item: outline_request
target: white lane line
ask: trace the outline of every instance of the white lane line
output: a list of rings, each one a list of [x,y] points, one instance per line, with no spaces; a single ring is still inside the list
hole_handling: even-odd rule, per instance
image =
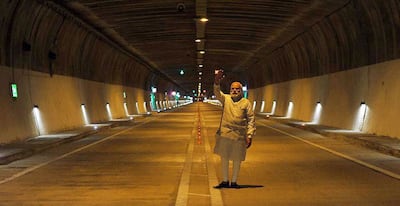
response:
[[[114,134],[92,143],[84,146],[72,151],[62,155],[50,160],[34,166],[29,167],[15,174],[0,181],[0,185],[11,181],[17,178],[27,174],[35,170],[45,166],[51,163],[62,159],[76,153],[81,151],[98,144],[108,140],[112,138],[129,130],[133,129],[137,127],[145,124],[149,122],[150,120],[143,122],[133,126]]]
[[[204,129],[203,133],[204,135],[205,151],[206,157],[206,161],[208,176],[209,188],[211,203],[212,206],[221,206],[225,205],[223,203],[221,191],[212,187],[212,185],[218,185],[218,179],[216,174],[216,170],[214,166],[214,162],[212,157],[213,153],[211,152],[211,148],[208,136],[207,129]],[[202,123],[202,128],[206,128],[205,122],[207,122],[203,120],[203,115],[201,115]]]
[[[333,154],[351,161],[371,169],[381,173],[385,175],[389,176],[398,180],[400,180],[400,175],[396,173],[390,171],[376,166],[368,163],[364,161],[357,159],[342,153],[333,150],[322,146],[302,138],[279,129],[272,127],[261,122],[257,122],[257,123],[276,131],[286,135],[303,142],[323,150],[329,152]]]
[[[193,158],[194,145],[194,141],[196,137],[197,126],[196,124],[198,119],[196,117],[195,119],[191,137],[190,138],[186,156],[185,160],[185,164],[182,173],[178,189],[177,196],[175,204],[175,206],[186,206],[188,202],[188,198],[190,182],[190,175],[192,166]]]
[[[188,195],[197,196],[206,197],[210,197],[210,195],[208,194],[192,193],[188,193]]]

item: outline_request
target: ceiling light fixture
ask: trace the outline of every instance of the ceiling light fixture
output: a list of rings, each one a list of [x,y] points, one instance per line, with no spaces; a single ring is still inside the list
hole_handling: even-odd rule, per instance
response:
[[[208,22],[208,18],[202,17],[204,18],[200,18],[200,21],[203,22]]]

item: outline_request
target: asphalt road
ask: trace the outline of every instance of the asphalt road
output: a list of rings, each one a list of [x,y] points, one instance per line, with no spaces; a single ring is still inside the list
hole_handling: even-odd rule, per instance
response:
[[[211,187],[220,181],[219,158],[212,153],[214,132],[218,126],[220,111],[218,107],[204,103],[196,103],[167,112],[154,114],[145,118],[138,118],[133,125],[112,128],[71,143],[61,145],[31,157],[0,166],[0,205],[158,205],[224,205],[228,206],[243,205],[371,205],[400,205],[400,181],[396,175],[400,174],[400,159],[378,153],[367,149],[291,127],[269,120],[257,118],[257,133],[252,146],[248,151],[247,159],[242,164],[238,182],[244,188],[216,190]]]

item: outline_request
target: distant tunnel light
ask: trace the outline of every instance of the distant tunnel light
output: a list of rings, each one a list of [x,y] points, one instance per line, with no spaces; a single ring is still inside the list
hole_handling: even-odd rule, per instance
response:
[[[123,93],[123,98],[126,99],[127,97],[127,95],[125,91]]]
[[[106,108],[109,120],[112,120],[112,114],[110,106],[110,105],[107,101],[106,106]]]
[[[273,100],[270,114],[273,115],[275,114],[276,106],[276,102],[277,101]]]
[[[33,112],[35,122],[38,132],[39,136],[40,135],[43,133],[44,129],[44,127],[40,112],[39,107],[38,105],[34,105]]]
[[[18,98],[18,88],[16,83],[10,83],[10,85],[11,97],[15,99]]]
[[[265,105],[265,101],[262,101],[261,104],[260,112],[263,112],[264,110]]]
[[[290,101],[288,105],[287,113],[286,116],[287,118],[291,118],[292,117],[293,109],[294,105],[292,101]]]
[[[317,102],[314,112],[313,118],[312,121],[313,124],[318,124],[320,121],[320,119],[322,111],[322,106],[320,102]]]
[[[85,104],[81,104],[81,108],[84,122],[85,125],[88,125],[89,123],[89,121],[86,109]]]
[[[356,117],[354,122],[353,129],[353,130],[358,131],[362,131],[365,123],[365,121],[367,117],[368,111],[368,107],[365,102],[361,102],[359,109],[358,109]]]

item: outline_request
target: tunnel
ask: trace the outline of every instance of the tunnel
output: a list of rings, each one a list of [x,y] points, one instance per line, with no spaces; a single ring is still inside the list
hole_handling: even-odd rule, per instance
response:
[[[317,102],[322,106],[322,112],[318,120],[319,124],[346,129],[353,129],[368,133],[396,137],[400,137],[400,131],[397,122],[399,98],[398,69],[399,47],[399,3],[395,0],[382,1],[305,1],[280,3],[276,1],[239,1],[224,3],[216,1],[150,1],[146,3],[123,1],[115,4],[111,1],[32,1],[17,0],[1,2],[1,56],[2,107],[5,116],[1,119],[2,136],[0,142],[5,143],[43,134],[76,128],[89,123],[102,122],[132,115],[167,109],[176,105],[176,99],[183,102],[213,97],[212,89],[214,69],[223,69],[227,77],[222,87],[226,90],[231,80],[241,81],[247,88],[248,97],[255,105],[255,112],[271,113],[274,105],[274,115],[286,116],[290,101],[293,105],[291,118],[312,122]],[[40,111],[42,124],[38,129],[33,110],[36,106]],[[367,111],[359,124],[357,115],[360,105],[364,105]],[[81,110],[84,105],[89,121],[85,123]],[[107,103],[112,111],[111,118],[107,111]],[[207,17],[209,21],[201,23],[201,17]],[[16,87],[17,93],[13,94],[12,87]],[[182,10],[176,9],[180,4]],[[180,97],[174,96],[177,91]]]
[[[204,118],[210,109],[219,114],[220,106],[213,91],[215,70],[223,70],[225,75],[220,88],[225,93],[229,93],[231,82],[238,81],[243,85],[244,97],[250,101],[257,118],[267,121],[271,120],[290,125],[296,128],[326,128],[373,137],[380,141],[400,141],[400,128],[398,124],[400,97],[400,2],[396,0],[208,0],[148,0],[144,1],[114,0],[4,0],[0,2],[0,76],[1,90],[0,147],[26,142],[35,138],[86,128],[100,128],[115,124],[122,125],[166,115],[181,114],[183,118]],[[197,113],[193,117],[187,111]]]

